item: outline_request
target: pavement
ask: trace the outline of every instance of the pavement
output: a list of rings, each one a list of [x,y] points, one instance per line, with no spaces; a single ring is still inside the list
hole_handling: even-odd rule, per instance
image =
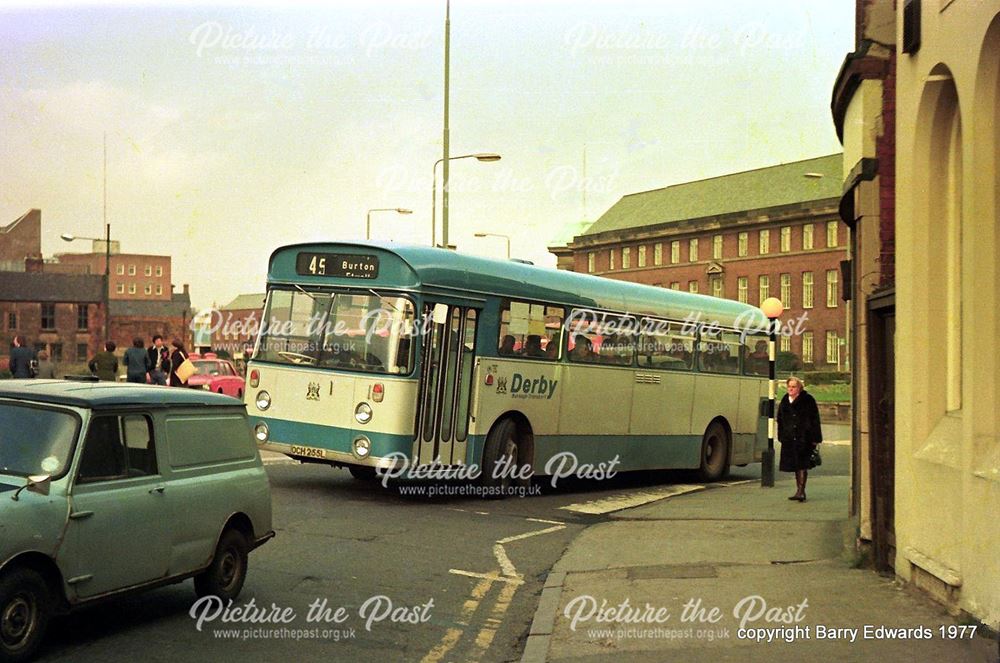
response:
[[[781,477],[774,488],[763,488],[756,482],[722,484],[614,513],[607,521],[587,527],[575,538],[548,575],[524,649],[522,662],[743,661],[880,660],[998,662],[1000,653],[995,634],[972,633],[973,623],[957,620],[928,598],[858,565],[853,552],[854,530],[848,518],[849,476],[814,476],[808,482],[806,503],[787,500],[794,491],[794,480]]]

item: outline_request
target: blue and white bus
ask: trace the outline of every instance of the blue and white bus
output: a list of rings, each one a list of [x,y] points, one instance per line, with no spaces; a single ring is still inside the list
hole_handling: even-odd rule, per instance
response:
[[[494,476],[498,464],[515,462],[541,476],[556,455],[572,451],[577,463],[596,466],[616,458],[618,470],[693,468],[707,481],[725,477],[731,466],[759,462],[766,442],[767,361],[759,356],[768,323],[757,308],[733,301],[425,247],[367,243],[313,243],[280,247],[270,257],[263,328],[248,367],[247,406],[260,447],[302,460],[348,467],[356,478],[373,476],[375,468],[396,466],[402,457],[414,465],[479,466],[485,483],[506,481]]]

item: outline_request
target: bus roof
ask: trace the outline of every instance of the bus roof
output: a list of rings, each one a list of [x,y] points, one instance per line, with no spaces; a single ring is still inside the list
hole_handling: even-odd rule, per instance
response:
[[[758,307],[730,300],[522,263],[475,256],[437,248],[374,242],[351,242],[347,243],[307,243],[282,246],[272,253],[269,263],[268,283],[301,283],[361,287],[400,288],[461,296],[467,293],[490,295],[679,320],[685,320],[693,313],[702,312],[701,322],[731,327],[738,323],[745,328],[766,330],[767,321]],[[379,279],[353,279],[298,275],[295,269],[296,256],[301,252],[378,256],[381,265]],[[391,281],[381,277],[387,273],[394,275]]]

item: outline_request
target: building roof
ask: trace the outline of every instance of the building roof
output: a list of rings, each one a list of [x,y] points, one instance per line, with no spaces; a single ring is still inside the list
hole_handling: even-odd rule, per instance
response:
[[[735,324],[766,325],[766,319],[757,307],[730,300],[532,265],[465,254],[443,249],[390,243],[322,243],[290,245],[274,250],[269,261],[268,281],[270,285],[288,284],[325,287],[338,286],[370,288],[380,293],[389,289],[416,291],[431,295],[480,299],[485,296],[508,297],[596,310],[618,311],[681,320],[696,312],[702,312],[705,319],[727,327]],[[366,280],[297,274],[296,263],[299,252],[309,252],[377,257],[380,264],[377,277]]]
[[[182,317],[190,311],[190,295],[185,293],[173,293],[171,301],[159,300],[134,300],[112,299],[110,303],[110,310],[112,317]]]
[[[25,401],[37,401],[91,408],[132,406],[153,407],[164,407],[172,405],[227,406],[243,408],[243,404],[234,398],[196,389],[179,389],[123,383],[32,379],[28,380],[7,380],[0,384],[0,398],[9,398]]]
[[[842,192],[843,170],[842,153],[684,183],[624,196],[580,236],[588,236],[606,232],[645,227],[674,222],[839,198]],[[808,177],[807,174],[817,173],[822,177]]]
[[[220,310],[253,310],[262,309],[265,297],[265,293],[256,293],[252,294],[243,294],[239,295],[227,305],[220,307]]]
[[[66,302],[81,303],[102,302],[104,291],[103,276],[36,272],[3,272],[0,278],[0,301],[39,302],[51,303]]]
[[[558,248],[567,246],[573,239],[573,238],[586,232],[587,230],[595,221],[585,220],[568,223],[562,227],[560,231],[547,243],[547,247],[552,248]]]

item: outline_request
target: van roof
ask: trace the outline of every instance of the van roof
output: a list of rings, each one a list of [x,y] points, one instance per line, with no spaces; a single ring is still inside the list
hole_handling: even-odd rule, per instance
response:
[[[234,398],[198,389],[140,385],[136,384],[107,382],[83,382],[66,380],[22,379],[0,381],[0,398],[7,398],[91,408],[136,407],[156,408],[174,406],[227,406],[244,408],[243,403]]]

